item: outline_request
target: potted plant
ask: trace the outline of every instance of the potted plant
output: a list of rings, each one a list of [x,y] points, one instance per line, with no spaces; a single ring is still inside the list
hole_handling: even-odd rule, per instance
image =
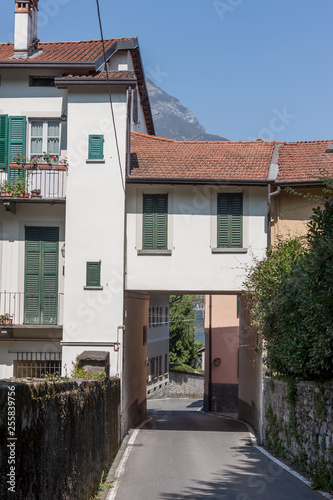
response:
[[[5,325],[9,325],[13,323],[13,316],[8,313],[7,313],[0,315],[0,324]]]
[[[10,181],[3,181],[0,185],[0,193],[1,197],[13,197],[13,187]]]
[[[31,197],[41,197],[41,189],[32,189],[31,192]]]
[[[26,169],[37,169],[38,164],[39,160],[40,159],[36,156],[32,157],[31,157],[30,161],[25,166]]]
[[[25,187],[25,183],[19,178],[16,182],[14,191],[14,195],[17,197],[25,198],[29,198],[29,193],[26,192]]]
[[[9,164],[9,168],[14,169],[22,169],[27,161],[27,160],[26,156],[22,155],[19,153],[16,154],[12,156],[12,160]]]

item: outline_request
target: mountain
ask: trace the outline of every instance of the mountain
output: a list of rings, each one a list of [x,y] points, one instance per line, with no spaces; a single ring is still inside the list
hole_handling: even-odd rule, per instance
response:
[[[156,135],[159,136],[178,140],[221,141],[228,140],[223,137],[206,133],[204,128],[194,116],[192,112],[181,104],[179,100],[166,93],[150,80],[147,78],[147,87],[152,111]]]

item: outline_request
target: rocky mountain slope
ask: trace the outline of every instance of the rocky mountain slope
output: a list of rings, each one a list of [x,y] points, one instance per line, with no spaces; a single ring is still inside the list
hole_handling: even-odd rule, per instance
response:
[[[228,139],[217,135],[206,134],[204,127],[200,125],[199,121],[195,118],[192,112],[181,104],[179,100],[166,93],[150,80],[147,78],[147,86],[155,127],[155,132],[157,136],[180,140],[207,140],[212,141],[219,140],[223,141]]]

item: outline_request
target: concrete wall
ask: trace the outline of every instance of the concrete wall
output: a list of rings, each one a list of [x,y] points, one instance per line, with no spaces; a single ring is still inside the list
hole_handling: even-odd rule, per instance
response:
[[[147,345],[144,330],[148,328],[148,319],[149,297],[147,293],[135,293],[127,292],[125,296],[125,319],[124,323],[126,328],[123,334],[123,363],[122,396],[122,435],[130,428],[135,427],[143,421],[146,416],[146,391],[147,369]]]
[[[140,186],[129,185],[127,189],[126,205],[127,219],[127,256],[128,270],[126,278],[126,289],[133,290],[189,292],[226,291],[241,291],[245,271],[255,258],[263,258],[267,241],[265,221],[267,209],[266,189],[258,187],[222,187],[165,185],[159,186],[140,185]],[[172,255],[156,255],[142,254],[142,201],[144,193],[168,193],[168,248]],[[218,192],[243,192],[244,209],[243,224],[243,249],[237,252],[224,249],[219,253],[213,252],[217,245],[217,196]]]
[[[107,382],[80,380],[71,380],[67,382],[24,381],[12,380],[0,382],[0,434],[1,438],[0,455],[0,468],[2,472],[0,480],[0,499],[34,500],[38,499],[59,500],[80,500],[90,498],[97,491],[103,471],[106,472],[119,447],[120,379],[112,379]],[[17,440],[10,440],[7,412],[14,415],[15,428],[14,434]],[[13,478],[14,492],[7,489],[12,485],[6,481]],[[15,406],[8,405],[9,395],[15,401]]]
[[[294,386],[290,386],[286,383],[275,379],[265,378],[264,385],[264,444],[276,453],[309,473],[312,467],[322,467],[322,472],[332,464],[333,452],[333,416],[332,412],[333,402],[333,389],[332,385],[309,382],[301,382]]]
[[[200,374],[190,373],[183,373],[172,371],[170,371],[169,375],[170,379],[169,388],[169,397],[174,398],[195,398],[202,399],[204,394],[204,375]]]
[[[206,340],[205,389],[205,407],[208,411],[209,378],[211,369],[212,397],[216,397],[217,401],[217,408],[218,412],[236,412],[238,405],[238,365],[239,343],[239,319],[237,315],[237,295],[212,295],[210,296],[205,296],[205,336]],[[218,357],[221,361],[220,365],[216,366],[209,361],[210,343],[211,341],[212,361]]]
[[[262,359],[259,353],[259,342],[258,335],[255,329],[251,327],[251,318],[249,310],[250,306],[246,295],[241,295],[240,304],[240,316],[239,361],[239,380],[238,403],[238,417],[247,422],[252,426],[259,442],[262,442],[262,386],[263,374]]]

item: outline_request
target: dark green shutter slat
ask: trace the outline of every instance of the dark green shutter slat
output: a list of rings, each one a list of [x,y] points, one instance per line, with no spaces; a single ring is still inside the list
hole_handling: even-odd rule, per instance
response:
[[[26,154],[26,117],[22,116],[10,116],[8,128],[9,128],[9,156],[8,161],[13,162],[17,153],[23,156]],[[25,174],[24,170],[9,169],[9,180],[12,182],[16,182],[19,178],[23,183],[25,178]]]
[[[8,165],[8,153],[7,155],[8,149],[8,115],[0,115],[0,168],[6,168]]]
[[[154,197],[151,195],[144,195],[143,198],[143,249],[154,249]]]
[[[218,247],[227,248],[242,248],[242,227],[243,199],[242,194],[219,194],[218,197],[217,218],[218,222],[217,227],[217,241]]]
[[[88,158],[91,159],[103,159],[103,150],[104,136],[102,135],[89,135],[89,145]]]
[[[24,322],[28,324],[57,324],[58,294],[58,254],[59,228],[32,227],[26,227],[26,261],[25,284],[25,295]]]
[[[100,262],[87,262],[87,268],[86,285],[89,286],[100,286]]]
[[[156,195],[156,240],[155,249],[167,249],[167,195]]]

